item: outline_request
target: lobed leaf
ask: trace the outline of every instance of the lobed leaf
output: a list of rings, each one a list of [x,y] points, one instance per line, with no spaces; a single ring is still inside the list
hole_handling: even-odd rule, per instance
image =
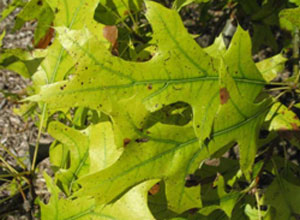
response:
[[[47,205],[40,203],[42,215],[41,216],[42,219],[53,220],[81,219],[98,220],[110,219],[117,220],[122,220],[126,219],[139,220],[141,219],[154,220],[152,215],[148,208],[147,203],[147,198],[148,190],[157,182],[154,180],[145,182],[135,187],[129,191],[118,200],[116,202],[106,205],[97,205],[93,199],[85,197],[74,199],[59,199],[59,195],[60,191],[56,185],[53,182],[50,177],[45,174],[44,176],[46,180],[47,186],[52,195],[48,204]]]
[[[240,166],[248,181],[252,180],[252,167],[256,155],[259,130],[271,105],[269,98],[258,103],[257,98],[266,82],[252,59],[251,52],[251,40],[249,34],[239,26],[227,51],[220,40],[208,49],[200,48],[184,27],[180,18],[176,11],[167,9],[155,2],[146,2],[147,11],[146,15],[152,27],[153,33],[152,43],[157,47],[151,60],[143,62],[126,61],[112,54],[108,49],[109,42],[103,34],[104,26],[93,21],[93,14],[98,1],[76,1],[71,6],[69,1],[49,1],[49,6],[57,12],[54,23],[58,37],[48,49],[46,57],[34,77],[38,93],[26,100],[44,103],[53,111],[63,108],[67,109],[75,107],[86,108],[102,111],[110,122],[100,123],[82,131],[67,127],[58,123],[51,123],[49,130],[51,134],[69,149],[71,159],[69,168],[62,167],[55,177],[68,195],[75,190],[74,196],[81,198],[74,201],[62,202],[60,206],[68,208],[75,204],[80,204],[87,195],[90,199],[89,207],[107,207],[125,199],[127,194],[142,184],[163,180],[168,210],[180,214],[192,208],[202,208],[200,186],[185,187],[186,177],[195,171],[205,159],[220,154],[236,143],[240,150]],[[226,193],[221,182],[219,196],[226,198],[220,202],[219,208],[223,209],[229,218],[234,211],[234,206],[240,194]],[[53,158],[63,150],[52,151]],[[81,185],[81,189],[77,191],[76,185]],[[98,160],[99,154],[103,160]]]
[[[179,101],[184,101],[191,105],[193,110],[193,121],[195,132],[201,141],[210,136],[214,117],[218,109],[220,102],[218,98],[219,92],[219,83],[218,66],[220,61],[211,57],[200,48],[184,29],[179,17],[175,11],[165,9],[157,4],[149,2],[147,14],[148,18],[152,24],[154,32],[154,41],[159,46],[156,54],[150,61],[142,63],[127,62],[113,56],[106,50],[104,45],[98,41],[86,30],[79,32],[60,30],[61,40],[63,44],[77,63],[76,76],[71,80],[43,87],[41,93],[28,99],[30,100],[47,102],[52,108],[79,106],[84,106],[101,110],[110,113],[117,102],[123,102],[124,106],[128,106],[133,99],[137,100],[151,111],[159,109],[163,106]],[[249,35],[240,28],[233,41],[233,44],[225,55],[225,61],[228,62],[229,70],[238,86],[240,91],[250,102],[254,100],[265,83],[250,57],[251,47]],[[164,22],[168,17],[172,22]],[[186,63],[179,67],[177,63]],[[197,93],[197,97],[190,95]],[[144,71],[141,75],[140,68]],[[241,44],[241,38],[245,40]],[[202,61],[197,62],[195,58]]]
[[[95,197],[98,204],[106,204],[141,182],[153,179],[163,179],[166,185],[166,193],[169,208],[177,213],[183,212],[191,208],[201,207],[200,192],[200,187],[185,188],[185,179],[188,174],[193,173],[202,161],[221,150],[237,142],[240,146],[241,168],[249,181],[257,147],[257,139],[260,127],[270,104],[270,100],[254,103],[265,82],[253,61],[251,55],[251,43],[249,35],[239,27],[228,50],[217,58],[212,57],[199,47],[186,31],[177,13],[173,10],[166,9],[155,2],[147,2],[147,17],[151,23],[154,34],[153,41],[157,46],[157,51],[150,61],[141,63],[125,61],[112,55],[107,49],[107,41],[101,41],[89,27],[77,31],[66,28],[57,28],[61,42],[76,64],[74,75],[71,79],[43,86],[40,93],[29,98],[28,100],[46,102],[50,108],[65,108],[81,106],[103,111],[110,116],[116,132],[115,139],[118,146],[123,142],[125,150],[121,157],[111,166],[104,170],[87,176],[78,181],[83,187],[76,195],[89,195]],[[178,102],[186,102],[191,106],[193,115],[193,129],[189,127],[165,126],[158,124],[152,124],[150,129],[145,125],[150,112],[155,112],[167,105]]]

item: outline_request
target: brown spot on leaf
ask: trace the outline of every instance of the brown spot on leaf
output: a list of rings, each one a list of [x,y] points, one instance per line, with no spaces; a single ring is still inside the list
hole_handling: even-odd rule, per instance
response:
[[[219,96],[220,94],[220,101],[222,105],[227,103],[227,102],[230,97],[230,95],[227,89],[228,88],[223,87],[225,88],[221,88],[220,91]]]
[[[113,48],[116,46],[118,35],[118,30],[116,26],[105,26],[103,29],[103,35],[111,44]]]
[[[295,130],[299,130],[299,126],[298,128],[297,124],[293,123],[291,123],[291,125],[294,131]]]
[[[131,141],[131,139],[127,138],[126,137],[123,141],[123,146],[126,147]]]
[[[160,189],[160,184],[159,183],[155,184],[149,191],[149,194],[152,195],[154,195],[158,193]]]
[[[37,3],[37,5],[42,6],[43,4],[42,0],[39,0]]]
[[[152,85],[150,83],[147,88],[150,90],[152,89]]]
[[[54,36],[54,29],[51,27],[50,27],[44,37],[41,39],[40,40],[35,46],[35,48],[44,49],[48,47],[51,43],[52,40]],[[34,42],[33,40],[33,44],[35,44]]]

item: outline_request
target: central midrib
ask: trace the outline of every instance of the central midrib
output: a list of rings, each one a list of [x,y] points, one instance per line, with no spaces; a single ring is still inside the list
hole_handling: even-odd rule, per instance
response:
[[[66,94],[85,92],[92,92],[100,90],[118,89],[123,88],[127,88],[135,86],[146,85],[153,84],[151,85],[160,84],[182,84],[199,82],[204,81],[215,81],[219,80],[219,76],[201,76],[199,77],[186,78],[168,79],[155,79],[139,81],[134,81],[129,83],[116,85],[101,86],[95,87],[78,89],[74,90],[63,91],[59,91],[55,93],[51,92],[52,93],[47,96],[55,96],[59,94],[65,95]],[[239,83],[253,84],[256,85],[264,85],[267,83],[266,82],[258,80],[252,79],[238,78],[234,78],[235,81]]]

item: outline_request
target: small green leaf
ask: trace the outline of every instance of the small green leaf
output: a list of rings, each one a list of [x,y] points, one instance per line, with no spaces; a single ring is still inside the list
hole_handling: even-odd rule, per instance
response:
[[[0,38],[0,47],[2,47],[2,41],[6,34],[6,31],[5,30],[1,33]]]
[[[1,52],[0,62],[0,66],[4,69],[10,70],[15,72],[26,78],[28,78],[32,76],[36,71],[38,67],[42,61],[42,57],[41,57],[36,53],[31,53],[27,51],[20,49],[8,49]]]
[[[295,107],[299,109],[300,107],[300,103],[296,103],[296,104],[292,106]]]
[[[226,187],[224,177],[219,174],[215,183],[217,186],[218,204],[214,204],[207,206],[204,207],[197,212],[201,214],[207,216],[209,215],[216,210],[223,210],[230,219],[232,217],[232,213],[235,206],[241,196],[241,194],[237,191],[226,192]],[[213,198],[208,198],[211,199]]]
[[[45,0],[31,0],[31,1],[27,3],[20,13],[17,16],[16,24],[15,25],[15,29],[19,29],[24,25],[26,21],[30,21],[35,19],[38,21],[37,26],[35,30],[34,39],[37,44],[46,34],[51,25],[52,22],[54,18],[54,13],[49,6]]]
[[[229,218],[231,217],[233,208],[234,208],[240,196],[240,194],[241,193],[232,191],[234,192],[227,193],[225,190],[225,185],[224,178],[220,175],[219,174],[217,183],[218,187],[218,194],[220,198],[220,207],[226,214]]]
[[[292,183],[287,180],[286,180],[284,176],[280,175],[275,178],[272,183],[267,189],[265,194],[264,203],[266,205],[271,205],[274,209],[275,207],[276,212],[275,216],[272,216],[272,219],[277,220],[289,219],[293,219],[293,215],[296,214],[300,215],[300,186]]]
[[[267,59],[265,59],[257,63],[256,64],[257,67],[266,81],[267,82],[269,82],[276,78],[279,73],[283,70],[285,66],[285,62],[287,61],[287,58],[283,57],[282,54],[277,54],[279,55],[276,55]]]
[[[100,2],[95,11],[95,15],[94,16],[95,20],[101,23],[108,25],[114,25],[119,23],[123,21],[127,17],[128,17],[130,13],[135,14],[141,10],[143,1],[139,0],[106,0]]]
[[[282,27],[290,31],[293,31],[296,27],[299,28],[300,28],[300,18],[299,20],[300,7],[296,8],[291,8],[282,10],[279,15],[280,17],[280,23]]]
[[[289,2],[293,3],[299,6],[300,6],[300,0],[289,0]]]
[[[284,138],[288,139],[291,143],[299,148],[300,148],[300,138],[299,134],[300,134],[299,130],[300,126],[300,121],[296,114],[281,103],[278,102],[273,105],[268,114],[266,118],[267,121],[270,120],[269,130],[272,131],[277,131],[277,133]]]
[[[247,204],[245,207],[245,213],[249,218],[249,220],[258,220],[259,218],[258,210],[255,208],[251,207],[251,205]],[[266,211],[260,210],[260,213],[261,217],[265,217],[266,213]]]
[[[175,0],[172,7],[178,11],[180,11],[183,7],[192,3],[205,3],[211,1],[209,0]]]

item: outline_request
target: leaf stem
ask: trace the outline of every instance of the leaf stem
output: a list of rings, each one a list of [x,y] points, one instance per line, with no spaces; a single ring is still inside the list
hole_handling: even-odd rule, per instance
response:
[[[16,177],[14,178],[18,177],[21,177],[27,175],[29,175],[29,172],[27,171],[23,172],[20,172],[16,174],[8,173],[0,174],[0,179],[10,177]]]
[[[277,102],[279,98],[285,94],[285,92],[286,94],[288,90],[285,90],[280,93],[275,97],[274,97],[273,101],[274,99],[273,103]]]
[[[262,220],[262,217],[260,207],[260,202],[259,193],[257,189],[256,188],[255,196],[257,205],[258,215],[258,220]]]
[[[267,82],[266,85],[280,85],[287,86],[292,84],[288,82],[287,82]]]
[[[39,141],[41,136],[42,130],[43,125],[45,117],[47,106],[47,104],[43,104],[42,113],[40,122],[39,127],[38,134],[35,146],[35,149],[32,162],[31,167],[31,172],[34,172],[35,168],[35,165],[37,157],[39,146]]]
[[[5,146],[2,144],[0,144],[1,148],[2,148],[12,157],[18,162],[21,167],[22,165],[22,167],[25,171],[27,168],[25,164],[16,156]]]
[[[130,9],[130,7],[128,7],[128,5],[123,1],[125,0],[121,0],[121,1],[125,8],[127,8],[129,17],[130,17],[133,23],[134,29],[133,27],[134,33],[135,31],[138,35],[137,28],[138,27],[137,23],[134,18]]]
[[[283,90],[287,90],[291,88],[288,86],[282,86],[284,87],[279,87],[268,89],[266,90],[270,91],[274,91]]]
[[[18,174],[18,173],[5,159],[1,156],[0,155],[0,159],[7,169],[13,174]]]

